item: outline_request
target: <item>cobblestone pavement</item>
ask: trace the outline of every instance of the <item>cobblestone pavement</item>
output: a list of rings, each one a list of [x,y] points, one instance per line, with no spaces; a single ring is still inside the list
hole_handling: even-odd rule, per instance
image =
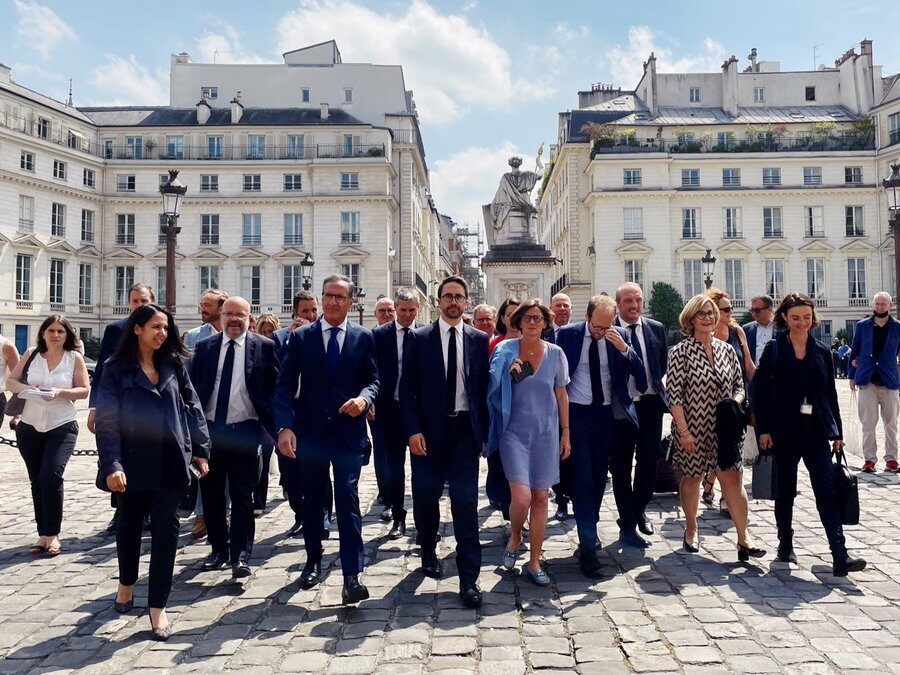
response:
[[[612,494],[604,501],[600,530],[608,576],[594,583],[579,574],[574,556],[576,541],[573,522],[550,524],[544,555],[554,584],[545,590],[497,569],[504,537],[500,518],[481,500],[484,607],[478,611],[464,609],[458,602],[449,507],[445,500],[442,554],[447,555],[446,578],[438,582],[418,574],[419,554],[410,541],[390,542],[371,505],[375,482],[368,466],[360,485],[368,566],[364,577],[373,597],[355,609],[341,607],[336,539],[326,544],[326,579],[320,588],[305,592],[297,585],[304,560],[301,541],[283,538],[293,516],[279,496],[258,523],[253,575],[242,587],[232,582],[228,573],[199,573],[207,545],[188,541],[185,521],[169,612],[176,635],[166,644],[149,641],[145,577],[136,586],[136,610],[122,617],[111,609],[116,583],[115,545],[103,532],[110,515],[107,497],[94,489],[95,457],[73,456],[67,471],[62,555],[55,559],[31,559],[25,551],[35,538],[24,464],[13,449],[0,445],[0,672],[94,672],[106,675],[130,671],[205,672],[239,669],[244,672],[409,673],[447,671],[507,674],[540,671],[593,673],[678,671],[689,672],[789,672],[900,671],[900,583],[900,546],[893,527],[898,515],[898,476],[884,473],[860,478],[863,524],[848,529],[848,546],[869,560],[869,569],[844,581],[830,577],[830,555],[803,470],[795,517],[799,566],[772,563],[776,541],[771,502],[751,502],[753,531],[770,552],[757,566],[736,564],[734,529],[711,508],[701,515],[701,553],[692,556],[678,551],[684,530],[674,495],[657,496],[648,512],[658,532],[646,553],[618,546]],[[90,448],[93,440],[83,428],[79,447]],[[846,382],[840,382],[842,400],[847,403]]]

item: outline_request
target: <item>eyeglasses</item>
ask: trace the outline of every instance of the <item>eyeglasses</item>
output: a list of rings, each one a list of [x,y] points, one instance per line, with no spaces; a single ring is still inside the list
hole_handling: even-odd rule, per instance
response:
[[[544,322],[544,318],[543,315],[526,315],[522,317],[522,323],[532,323],[536,324]]]
[[[339,295],[328,293],[323,293],[322,300],[323,298],[323,303],[331,302],[335,303],[339,303],[350,298],[348,295]]]
[[[449,303],[453,303],[462,304],[468,301],[468,297],[460,294],[455,295],[449,294],[443,294],[440,299],[444,302]]]
[[[591,331],[596,332],[604,332],[609,330],[612,329],[612,326],[601,326],[594,324],[590,324],[590,327]]]
[[[719,307],[719,311],[721,312],[730,313],[734,310],[732,306],[728,306],[726,307]]]
[[[249,318],[249,314],[239,313],[224,312],[223,317],[227,319],[235,319],[244,320]]]
[[[715,318],[715,312],[712,310],[699,311],[696,316],[700,318],[706,318],[711,319]]]

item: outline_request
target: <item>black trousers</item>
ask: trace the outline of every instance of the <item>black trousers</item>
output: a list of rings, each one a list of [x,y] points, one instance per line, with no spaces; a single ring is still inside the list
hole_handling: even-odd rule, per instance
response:
[[[274,445],[266,444],[262,444],[261,449],[260,474],[255,488],[253,492],[253,505],[255,510],[265,510],[268,497],[269,475],[269,465],[274,449]]]
[[[449,483],[449,492],[454,533],[456,540],[457,566],[462,589],[476,584],[481,564],[481,546],[479,538],[477,509],[480,445],[475,438],[468,413],[461,413],[454,417],[447,417],[446,438],[426,438],[427,456],[411,455],[413,513],[419,541],[424,555],[435,551],[440,520],[439,501],[443,493],[445,481]]]
[[[779,540],[790,541],[792,537],[793,509],[797,486],[798,466],[801,458],[808,471],[819,515],[833,556],[840,558],[847,554],[842,522],[832,480],[832,463],[830,445],[822,429],[816,423],[803,423],[797,428],[800,432],[787,436],[779,435],[775,436],[776,492],[774,510]]]
[[[16,428],[17,441],[20,454],[25,462],[30,483],[37,529],[40,536],[52,537],[60,533],[63,512],[64,492],[63,476],[68,461],[74,449],[78,433],[78,423],[73,421],[45,432],[40,432],[27,423],[20,421]]]
[[[572,496],[574,513],[580,545],[584,550],[592,550],[598,542],[597,527],[599,519],[599,511],[605,490],[609,465],[609,456],[612,439],[613,418],[611,406],[601,406],[570,404],[570,433],[572,449],[570,459],[573,463],[573,473]]]
[[[571,499],[573,472],[573,464],[571,457],[564,460],[560,459],[559,469],[560,473],[560,482],[554,485],[553,484],[554,500],[558,507],[564,507],[568,505]]]
[[[239,561],[248,562],[252,551],[255,532],[255,522],[253,514],[253,491],[259,476],[259,442],[261,431],[258,421],[249,420],[241,423],[228,425],[210,424],[211,447],[208,473],[200,482],[200,486],[208,539],[214,553],[227,553],[232,564]],[[226,480],[231,503],[231,513],[230,528],[226,519]]]
[[[407,514],[404,503],[405,494],[407,445],[408,439],[404,433],[400,415],[399,403],[395,401],[379,403],[376,407],[376,419],[372,425],[376,476],[379,470],[379,452],[381,452],[381,462],[384,482],[379,481],[379,489],[387,505],[392,507],[394,522],[404,521]]]
[[[385,430],[383,425],[380,420],[376,419],[369,423],[369,427],[371,434],[371,438],[373,462],[374,471],[376,476],[377,492],[378,497],[383,500],[387,500],[388,484],[388,470],[387,466]],[[376,406],[376,414],[382,415],[380,408]]]
[[[486,480],[485,490],[489,500],[498,504],[504,519],[509,520],[510,516],[509,512],[511,503],[511,492],[508,479],[506,477],[499,451],[497,451],[488,456],[487,460],[488,468]]]
[[[635,427],[630,420],[615,420],[613,427],[613,441],[610,461],[613,489],[622,530],[631,531],[645,518],[645,509],[653,496],[662,430],[663,406],[659,396],[643,396],[635,405],[639,426]],[[632,483],[632,466],[634,462],[634,477]]]
[[[290,508],[295,513],[295,522],[303,522],[304,491],[301,466],[298,459],[289,459],[278,453],[279,470],[281,474],[281,483],[286,493]],[[324,478],[326,482],[325,489],[324,503],[321,507],[321,517],[324,528],[326,522],[330,523],[333,510],[334,497],[330,473],[326,470]]]
[[[155,490],[118,493],[118,528],[116,538],[120,585],[131,586],[138,580],[144,515],[150,513],[151,544],[148,593],[148,607],[160,609],[165,608],[171,588],[179,534],[178,505],[186,488],[186,482],[176,487],[170,486]]]

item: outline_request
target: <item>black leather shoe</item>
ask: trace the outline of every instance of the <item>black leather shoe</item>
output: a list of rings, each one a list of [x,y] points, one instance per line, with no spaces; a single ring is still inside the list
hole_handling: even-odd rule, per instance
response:
[[[299,585],[304,589],[310,589],[317,585],[321,579],[321,563],[317,561],[318,562],[307,562],[301,575]]]
[[[143,520],[143,532],[147,533],[151,531],[150,515],[145,513]]]
[[[229,555],[226,553],[221,553],[213,552],[205,559],[202,565],[202,571],[214,571],[223,569],[229,564]]]
[[[291,538],[298,538],[302,537],[303,527],[302,520],[297,519],[292,526],[288,531],[286,537]]]
[[[405,521],[395,521],[387,536],[391,540],[396,540],[406,536],[406,526]]]
[[[239,561],[232,566],[232,579],[239,579],[246,578],[252,575],[251,569],[247,563],[243,561]]]
[[[638,535],[634,530],[628,531],[624,531],[620,530],[620,534],[619,538],[622,543],[637,548],[646,548],[650,546],[650,543]]]
[[[603,574],[602,569],[602,565],[597,556],[596,551],[592,550],[582,550],[579,554],[579,565],[583,574],[590,578],[600,578]]]
[[[441,561],[437,559],[436,555],[432,553],[429,555],[423,555],[422,560],[421,570],[425,576],[436,579],[440,579],[443,574],[443,566]]]
[[[645,535],[650,536],[654,535],[655,531],[654,527],[650,521],[645,518],[638,519],[637,527],[640,532]]]
[[[838,577],[843,577],[847,576],[849,572],[856,572],[863,571],[867,564],[865,560],[860,558],[855,559],[845,555],[843,558],[835,559],[833,566],[833,576]]]
[[[366,586],[360,583],[356,575],[352,575],[344,578],[344,583],[342,591],[342,600],[343,604],[354,604],[360,602],[369,598],[369,592]]]
[[[113,516],[106,529],[106,533],[112,535],[116,535],[118,528],[118,520],[119,514],[118,509],[116,509]]]
[[[460,590],[460,597],[464,605],[468,608],[477,608],[481,607],[483,603],[482,591],[476,586],[467,587]]]
[[[152,636],[155,641],[165,642],[170,638],[172,634],[172,630],[170,625],[165,626],[167,627],[161,628],[152,628]]]
[[[738,544],[738,562],[748,562],[750,558],[761,558],[765,556],[767,550],[756,547]]]
[[[321,540],[326,540],[330,539],[331,534],[331,530],[330,527],[325,527],[327,528],[323,528],[321,535]]]
[[[793,550],[791,542],[780,542],[777,551],[776,559],[781,562],[797,564],[798,562],[797,558]]]
[[[114,610],[118,613],[122,614],[126,614],[132,611],[134,605],[133,598],[128,601],[121,603],[114,601]]]
[[[555,514],[555,518],[560,521],[565,521],[568,517],[568,505],[565,503],[558,505],[557,510]]]
[[[379,517],[380,521],[385,523],[393,521],[393,515],[392,508],[386,505]]]

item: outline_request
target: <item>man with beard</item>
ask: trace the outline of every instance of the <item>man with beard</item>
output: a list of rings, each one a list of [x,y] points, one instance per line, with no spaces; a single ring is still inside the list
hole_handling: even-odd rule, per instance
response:
[[[202,324],[190,330],[186,333],[185,346],[192,351],[199,341],[222,331],[221,313],[222,307],[229,296],[223,291],[216,289],[208,289],[201,296],[199,306]]]

